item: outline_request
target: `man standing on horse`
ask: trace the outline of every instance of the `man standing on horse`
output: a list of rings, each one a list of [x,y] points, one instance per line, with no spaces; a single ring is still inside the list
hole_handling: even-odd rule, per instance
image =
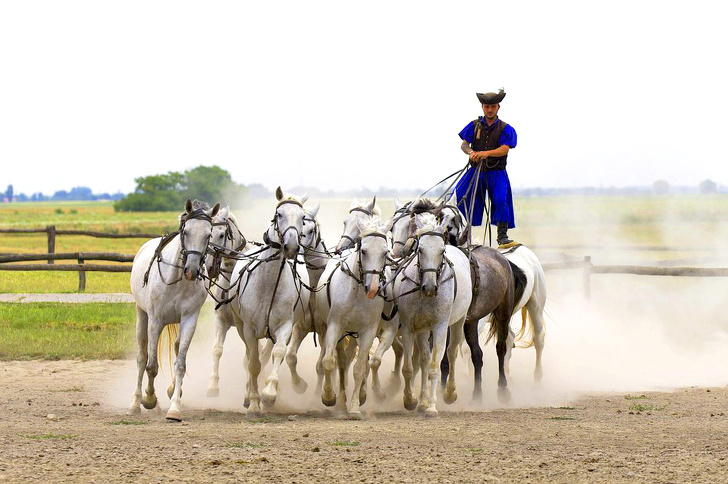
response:
[[[507,229],[515,227],[511,186],[506,170],[506,161],[509,150],[516,147],[517,141],[516,131],[508,124],[498,118],[500,103],[506,95],[501,88],[498,93],[489,92],[484,94],[476,94],[482,106],[484,116],[470,122],[459,134],[462,140],[461,149],[467,154],[471,165],[455,187],[459,209],[469,217],[472,226],[481,226],[486,201],[485,196],[486,191],[493,207],[490,216],[491,224],[497,226],[497,242],[500,247],[508,247],[515,243],[507,237]]]

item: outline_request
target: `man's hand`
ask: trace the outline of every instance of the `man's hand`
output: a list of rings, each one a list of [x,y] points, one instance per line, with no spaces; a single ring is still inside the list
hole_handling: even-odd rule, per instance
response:
[[[478,152],[479,151],[472,151],[469,157],[469,160],[471,164],[475,164],[480,161],[484,160],[488,157],[487,153],[482,151]]]

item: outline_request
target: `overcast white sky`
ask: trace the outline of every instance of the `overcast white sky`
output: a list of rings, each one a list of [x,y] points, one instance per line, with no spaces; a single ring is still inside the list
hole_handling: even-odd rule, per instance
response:
[[[427,187],[466,163],[457,133],[481,112],[475,93],[506,88],[500,116],[517,129],[519,144],[509,155],[509,173],[514,187],[648,185],[661,178],[674,185],[696,185],[705,178],[728,185],[728,160],[724,141],[728,128],[728,96],[726,7],[719,1],[478,2],[189,2],[133,1],[115,2],[97,1],[8,1],[0,3],[0,189],[12,182],[16,191],[51,193],[83,184],[98,192],[132,191],[135,177],[214,164],[229,170],[237,182],[288,187],[302,183],[327,188]]]

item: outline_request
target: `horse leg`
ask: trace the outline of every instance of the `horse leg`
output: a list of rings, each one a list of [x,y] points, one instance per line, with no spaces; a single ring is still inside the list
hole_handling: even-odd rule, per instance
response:
[[[396,339],[398,328],[394,325],[389,324],[384,327],[379,337],[379,342],[376,350],[371,359],[370,366],[372,374],[372,387],[375,398],[382,403],[386,398],[386,394],[381,391],[381,385],[378,372],[380,367],[383,355],[390,346],[394,348],[393,344]],[[390,382],[390,391],[392,387],[392,381],[396,379],[397,387],[401,384],[399,376],[399,368],[396,373],[393,373]],[[399,358],[401,363],[402,352],[401,343],[399,343],[400,353]]]
[[[325,335],[322,331],[321,333],[317,333],[319,337],[319,356],[316,363],[317,381],[316,387],[314,393],[316,395],[320,395],[323,383],[324,376],[323,359],[325,354],[325,350],[324,341]]]
[[[444,355],[442,360],[440,364],[441,374],[442,375],[441,382],[441,386],[443,390],[446,388],[448,377],[450,373],[449,366],[449,352],[446,352]],[[451,335],[448,329],[447,336],[447,341],[446,343],[449,347]]]
[[[345,338],[336,345],[337,359],[337,363],[339,378],[339,387],[337,397],[336,408],[338,411],[345,412],[347,399],[346,394],[348,375],[348,370],[357,347],[356,345],[356,341],[351,338]]]
[[[412,391],[413,363],[413,354],[414,338],[408,328],[403,328],[402,332],[403,350],[403,367],[402,372],[404,379],[405,386],[404,389],[404,405],[407,410],[414,410],[417,406],[417,399],[414,398]]]
[[[266,381],[266,386],[261,395],[263,403],[268,406],[272,406],[276,401],[278,389],[280,368],[286,355],[286,349],[291,337],[292,325],[292,321],[287,321],[277,329],[275,337],[275,343],[272,350],[272,370]]]
[[[220,313],[224,310],[230,310],[227,308],[221,308],[216,312],[215,329],[215,338],[212,352],[213,360],[213,369],[207,393],[207,397],[215,397],[219,396],[219,364],[223,351],[223,347],[226,337],[226,335],[232,325],[232,323]]]
[[[163,327],[159,321],[154,319],[147,326],[147,356],[146,369],[148,382],[145,394],[141,400],[142,405],[146,408],[151,410],[156,407],[158,403],[155,393],[154,380],[158,373],[159,368],[158,357],[158,343]]]
[[[531,303],[533,299],[528,302],[526,306],[533,325],[534,338],[533,340],[536,353],[536,362],[534,374],[534,379],[536,383],[540,382],[543,376],[542,363],[542,354],[545,342],[545,322],[543,314],[543,306],[536,303]]]
[[[322,366],[324,374],[323,392],[321,394],[322,403],[326,406],[330,407],[336,405],[336,396],[333,390],[332,374],[336,366],[334,354],[337,343],[340,337],[338,324],[331,322],[328,325],[325,336],[325,343],[322,347],[324,355],[322,359]]]
[[[501,311],[500,308],[496,308],[494,315],[494,322],[497,326],[496,333],[496,350],[498,358],[499,366],[498,393],[498,398],[501,403],[507,403],[510,399],[510,391],[507,387],[507,378],[505,372],[505,360],[507,349],[507,343],[509,330],[510,312]]]
[[[478,321],[465,321],[464,328],[464,335],[471,352],[471,359],[474,369],[474,384],[472,396],[472,401],[478,403],[482,401],[482,377],[483,355],[478,339]],[[494,320],[491,324],[495,324]]]
[[[431,356],[431,349],[429,343],[429,332],[421,332],[415,335],[415,344],[419,349],[419,360],[416,362],[420,369],[421,375],[421,383],[417,409],[418,412],[425,412],[428,406],[428,392],[429,375],[428,368]]]
[[[464,319],[450,327],[449,334],[449,339],[447,343],[447,351],[446,353],[449,357],[449,374],[447,380],[447,385],[443,397],[443,401],[447,404],[452,404],[457,400],[457,396],[455,380],[455,364],[458,354],[460,346],[464,337]]]
[[[398,392],[402,384],[400,375],[401,375],[404,351],[401,338],[397,336],[397,331],[398,323],[395,327],[395,337],[393,340],[391,345],[395,355],[394,367],[389,381],[387,387],[387,393],[392,394]]]
[[[199,309],[192,314],[182,317],[180,321],[178,337],[179,345],[176,360],[174,366],[174,372],[175,386],[173,395],[171,398],[171,405],[165,417],[170,420],[181,421],[180,405],[182,392],[182,384],[184,376],[186,372],[186,358],[190,343],[195,331],[199,313]]]
[[[448,329],[447,322],[443,322],[432,328],[432,347],[428,370],[430,398],[428,400],[428,406],[425,412],[426,417],[435,417],[438,415],[437,406],[437,385],[441,378],[440,369],[440,363],[445,353]],[[455,357],[449,364],[454,370]],[[422,371],[425,372],[425,367]]]
[[[365,378],[368,371],[369,350],[370,350],[377,331],[370,331],[366,334],[361,334],[358,340],[359,351],[353,371],[353,376],[354,382],[350,408],[348,413],[350,418],[361,419],[360,405],[363,405],[366,398],[366,394],[364,394],[364,399],[362,399],[362,390],[366,390],[366,383]]]
[[[293,388],[296,393],[301,394],[305,393],[308,386],[304,379],[297,373],[297,353],[303,340],[307,334],[300,324],[294,324],[293,327],[290,344],[289,343],[286,355],[286,362],[290,370]]]
[[[246,356],[248,368],[247,398],[249,405],[246,414],[246,418],[255,418],[259,416],[261,411],[260,404],[260,397],[258,389],[258,379],[261,369],[258,341],[254,333],[253,329],[248,330],[246,326],[244,333],[244,341],[246,348]]]
[[[137,383],[132,402],[127,411],[127,415],[138,415],[141,411],[140,407],[142,395],[141,389],[143,380],[143,376],[148,359],[147,348],[148,317],[146,312],[136,306],[136,334],[138,350],[137,355]]]

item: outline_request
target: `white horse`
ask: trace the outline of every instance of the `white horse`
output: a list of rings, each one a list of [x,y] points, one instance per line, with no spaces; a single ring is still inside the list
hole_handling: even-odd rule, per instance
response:
[[[136,254],[131,272],[131,290],[136,303],[136,334],[138,347],[137,362],[138,375],[136,389],[127,414],[139,414],[141,404],[148,409],[154,409],[158,404],[154,386],[154,380],[158,372],[157,346],[161,332],[166,325],[179,323],[178,351],[174,365],[174,391],[166,419],[181,421],[180,403],[182,381],[186,371],[186,355],[196,327],[198,315],[207,295],[204,283],[200,277],[204,270],[203,266],[212,230],[212,219],[219,211],[219,203],[209,210],[202,206],[193,207],[192,200],[187,200],[185,211],[180,217],[180,230],[163,239],[153,239],[145,243]],[[142,397],[141,388],[145,367],[148,379],[146,394]]]
[[[218,274],[211,273],[209,277],[215,281],[212,290],[215,301],[223,303],[229,299],[237,281],[233,274],[234,269],[237,259],[224,256],[228,253],[225,249],[229,249],[236,252],[243,250],[246,245],[246,240],[241,232],[235,215],[226,207],[220,211],[213,221],[213,233],[210,239],[217,249],[213,267],[219,267]],[[215,312],[215,336],[212,353],[213,357],[213,369],[207,393],[208,397],[215,397],[219,395],[219,364],[223,351],[223,347],[228,331],[234,324],[234,318],[231,306],[226,303],[219,306]]]
[[[354,250],[349,251],[344,260],[330,260],[321,278],[327,285],[325,289],[316,293],[316,312],[322,316],[326,315],[326,329],[323,360],[324,378],[322,401],[327,407],[336,404],[341,409],[346,409],[345,373],[348,367],[349,359],[342,340],[348,335],[354,337],[359,349],[354,369],[354,381],[349,416],[353,418],[361,418],[360,406],[366,398],[365,378],[368,370],[368,357],[373,341],[379,330],[384,299],[379,297],[380,285],[387,277],[390,268],[386,267],[388,249],[386,231],[376,220],[359,222],[360,232]],[[341,381],[337,397],[334,393],[332,383],[332,373],[336,365],[334,355],[336,349]]]
[[[472,289],[468,258],[459,249],[445,244],[445,224],[438,224],[433,214],[423,213],[416,216],[415,251],[399,270],[395,278],[393,291],[398,305],[404,348],[404,366],[403,371],[405,382],[404,405],[409,411],[417,407],[429,416],[437,416],[437,384],[440,378],[440,363],[445,352],[448,327],[451,335],[447,348],[450,364],[448,384],[444,396],[445,403],[453,403],[457,397],[454,378],[454,365],[459,346],[464,337],[463,328],[472,297]],[[419,404],[412,394],[413,354],[414,339],[419,349],[422,380]],[[432,333],[432,349],[428,342]]]
[[[322,362],[324,354],[323,337],[326,330],[326,321],[316,317],[315,304],[311,304],[306,318],[295,323],[293,329],[291,338],[286,355],[286,361],[291,373],[292,383],[294,390],[301,395],[307,390],[308,384],[299,374],[297,370],[297,353],[304,338],[310,333],[318,336],[320,344],[320,353],[316,365],[316,369],[318,377],[315,394],[320,394],[323,380],[323,369]],[[317,203],[314,207],[306,210],[301,238],[301,247],[303,248],[305,265],[308,273],[311,288],[316,288],[323,273],[331,257],[321,237],[321,229],[316,217],[321,205]]]
[[[250,259],[240,261],[235,265],[234,274],[238,274],[235,295],[231,303],[236,327],[246,346],[249,377],[249,404],[247,416],[251,417],[259,415],[261,399],[264,405],[272,406],[277,398],[280,366],[285,356],[294,321],[304,319],[310,294],[305,288],[308,283],[308,276],[305,271],[297,272],[295,259],[299,252],[299,241],[303,225],[304,211],[303,204],[307,198],[307,194],[300,198],[282,192],[280,186],[276,191],[277,204],[273,221],[264,236],[266,247],[248,252]],[[272,369],[261,394],[258,390],[258,378],[261,368],[258,341],[267,337],[273,340],[272,359]]]

